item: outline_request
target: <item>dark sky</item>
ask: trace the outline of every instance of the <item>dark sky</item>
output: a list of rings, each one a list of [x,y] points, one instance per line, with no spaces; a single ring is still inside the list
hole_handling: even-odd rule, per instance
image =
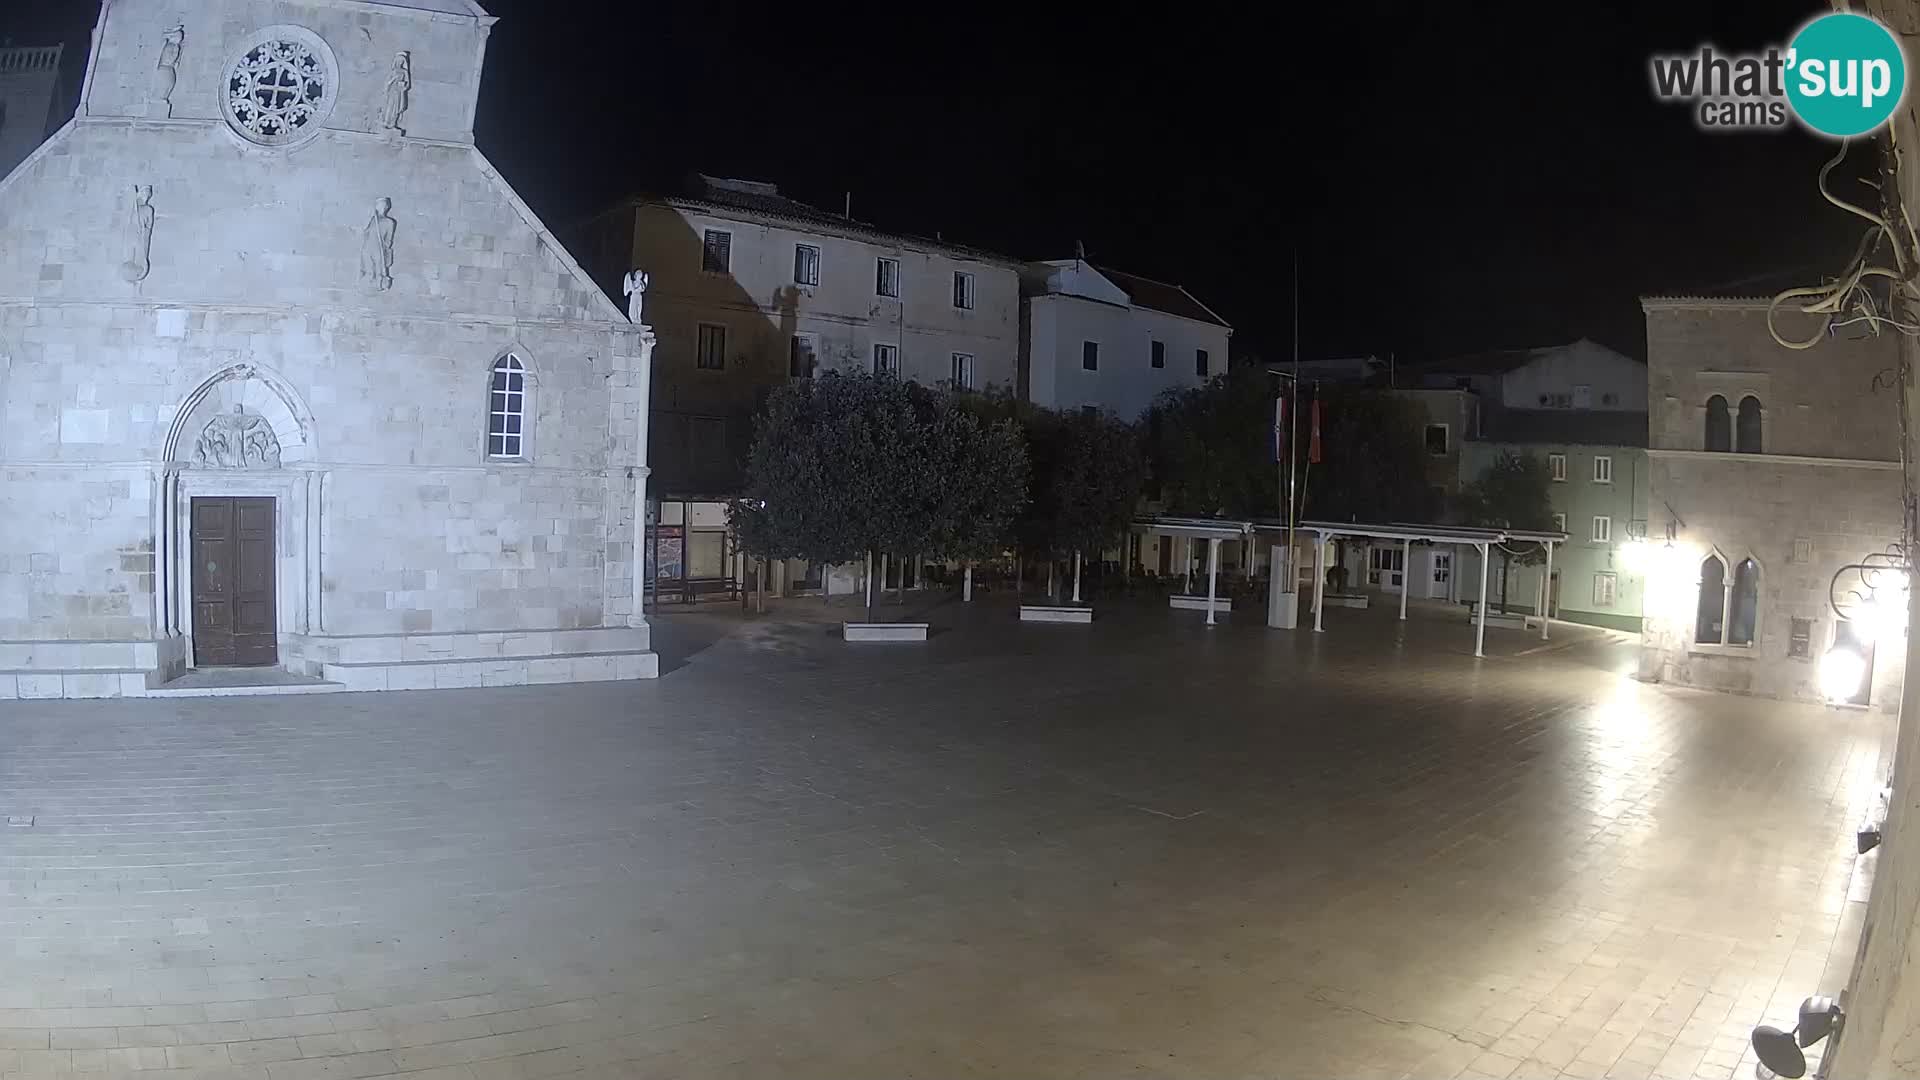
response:
[[[1302,355],[1383,352],[1415,360],[1470,349],[1555,343],[1586,335],[1643,356],[1638,294],[1719,289],[1753,274],[1833,272],[1858,233],[1818,197],[1813,176],[1832,145],[1797,132],[1719,136],[1696,131],[1685,108],[1654,103],[1645,71],[1649,51],[1685,51],[1707,41],[1734,50],[1780,42],[1825,5],[1758,0],[1703,2],[1276,5],[1261,15],[1202,5],[1160,6],[1138,16],[948,4],[849,7],[614,0],[481,0],[501,20],[491,35],[478,141],[533,207],[559,228],[628,190],[675,185],[691,170],[774,181],[793,196],[836,209],[850,190],[857,218],[1034,258],[1070,257],[1078,239],[1097,262],[1185,284],[1236,326],[1236,350],[1280,358],[1290,350],[1292,257],[1300,257]],[[0,33],[33,42],[65,32],[81,51],[97,5],[89,0],[0,0]]]

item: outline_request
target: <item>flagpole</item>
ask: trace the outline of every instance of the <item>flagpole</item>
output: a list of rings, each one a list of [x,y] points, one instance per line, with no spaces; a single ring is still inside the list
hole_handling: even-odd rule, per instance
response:
[[[1293,253],[1293,279],[1292,283],[1293,303],[1292,353],[1293,375],[1289,389],[1291,400],[1291,427],[1288,434],[1287,504],[1288,584],[1290,592],[1297,581],[1297,574],[1291,562],[1295,556],[1296,502],[1297,438],[1300,415],[1298,390],[1299,382],[1299,357],[1298,338],[1299,316],[1299,275],[1297,247]]]

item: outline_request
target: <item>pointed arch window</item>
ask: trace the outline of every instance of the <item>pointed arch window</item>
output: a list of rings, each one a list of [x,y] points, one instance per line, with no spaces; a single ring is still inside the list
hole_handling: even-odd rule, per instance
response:
[[[1709,554],[1701,563],[1695,634],[1697,644],[1751,646],[1756,638],[1758,619],[1758,601],[1761,570],[1756,560],[1749,557],[1734,565],[1730,573],[1726,562],[1717,554]]]
[[[1740,401],[1735,421],[1734,451],[1740,453],[1757,454],[1762,453],[1762,432],[1763,410],[1758,397],[1747,395]]]
[[[1754,641],[1757,622],[1758,589],[1760,572],[1757,562],[1750,557],[1735,566],[1729,591],[1727,629],[1727,644],[1750,646]]]
[[[1710,452],[1730,452],[1732,448],[1731,420],[1728,402],[1724,396],[1715,394],[1706,401],[1704,449]]]
[[[1718,555],[1709,555],[1701,563],[1695,635],[1695,643],[1718,644],[1723,643],[1725,630],[1726,566]]]
[[[508,352],[495,361],[491,373],[487,443],[487,456],[494,459],[520,459],[525,457],[526,429],[527,371],[520,358]]]

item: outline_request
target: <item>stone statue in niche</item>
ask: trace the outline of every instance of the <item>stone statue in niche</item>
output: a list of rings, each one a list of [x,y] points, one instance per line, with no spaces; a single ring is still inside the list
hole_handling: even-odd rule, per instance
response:
[[[281,450],[275,434],[265,419],[255,414],[247,413],[242,405],[236,403],[232,413],[217,414],[207,422],[195,444],[194,459],[198,465],[214,468],[235,469],[259,468],[270,469],[279,468]]]
[[[171,96],[177,84],[178,77],[177,68],[184,41],[184,25],[177,24],[164,35],[162,48],[154,74],[152,92],[149,104],[149,116],[172,118]]]
[[[135,185],[133,203],[129,208],[126,226],[127,259],[121,267],[121,275],[128,283],[139,283],[147,277],[150,271],[151,242],[155,221],[155,213],[151,203],[152,185]]]
[[[393,245],[396,231],[396,221],[390,216],[391,200],[385,196],[376,201],[373,213],[363,230],[360,257],[360,275],[362,284],[376,291],[385,291],[392,286]]]
[[[409,102],[410,91],[413,84],[410,68],[410,53],[403,50],[396,54],[391,72],[385,86],[385,95],[380,114],[380,126],[382,130],[393,135],[403,135],[402,121]]]
[[[626,274],[623,280],[623,294],[628,298],[628,313],[631,324],[643,325],[643,312],[644,296],[650,284],[650,276],[645,270],[635,269]]]

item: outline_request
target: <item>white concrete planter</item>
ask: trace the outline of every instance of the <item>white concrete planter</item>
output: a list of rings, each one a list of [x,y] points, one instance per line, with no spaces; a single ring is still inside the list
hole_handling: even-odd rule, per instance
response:
[[[1169,597],[1169,607],[1175,609],[1206,611],[1209,606],[1209,600],[1205,595],[1195,596],[1174,594]],[[1232,600],[1224,595],[1214,599],[1211,604],[1215,612],[1226,612],[1232,609]]]
[[[1089,606],[1055,605],[1029,605],[1023,604],[1020,608],[1020,621],[1063,623],[1078,623],[1089,624],[1093,621],[1094,609]]]
[[[1268,626],[1272,628],[1293,629],[1297,627],[1299,611],[1297,593],[1270,590],[1268,597]]]
[[[848,622],[843,624],[843,639],[849,642],[923,642],[927,640],[929,623],[864,623]]]
[[[1365,594],[1324,594],[1323,601],[1326,606],[1365,609],[1370,608],[1370,597]]]

